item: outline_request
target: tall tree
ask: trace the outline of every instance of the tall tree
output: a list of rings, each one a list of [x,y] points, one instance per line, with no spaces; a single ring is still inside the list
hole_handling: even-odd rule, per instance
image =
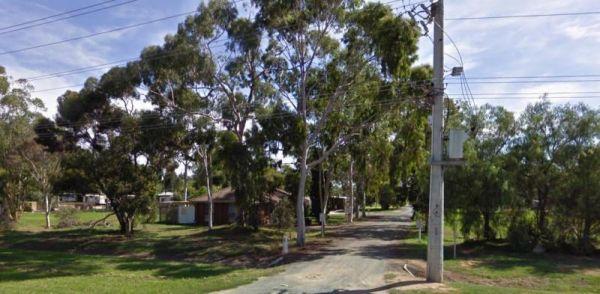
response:
[[[383,73],[400,76],[406,73],[415,58],[418,31],[413,23],[393,14],[391,8],[380,4],[370,4],[360,11],[354,1],[298,1],[276,2],[264,0],[257,0],[258,11],[257,20],[268,32],[269,40],[268,51],[273,69],[269,71],[269,79],[276,87],[277,97],[297,123],[297,133],[302,134],[300,142],[291,150],[285,150],[288,154],[296,157],[300,176],[296,205],[298,245],[305,245],[304,194],[308,171],[322,162],[334,151],[372,122],[374,113],[363,111],[365,120],[346,121],[334,142],[316,158],[310,158],[310,147],[318,143],[325,125],[335,114],[358,112],[357,102],[364,106],[364,97],[357,95],[360,88],[374,92],[379,92],[381,84],[372,82],[373,70],[379,68]],[[336,36],[343,35],[341,42]]]
[[[61,170],[60,159],[57,154],[51,153],[45,150],[33,140],[23,143],[19,151],[20,157],[29,165],[30,173],[35,180],[44,199],[45,209],[46,228],[51,229],[50,215],[52,200],[52,195],[54,191],[54,184]]]
[[[44,109],[44,106],[40,99],[31,96],[32,86],[23,80],[14,81],[6,73],[5,68],[0,66],[0,200],[4,216],[4,222],[10,224],[16,222],[24,199],[32,184],[29,166],[20,158],[19,153],[21,147],[31,140],[34,134],[33,127],[35,120],[40,117],[39,110]]]

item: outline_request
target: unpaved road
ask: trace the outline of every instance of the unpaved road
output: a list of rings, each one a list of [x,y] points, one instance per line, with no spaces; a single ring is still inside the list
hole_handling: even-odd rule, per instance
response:
[[[424,283],[423,279],[413,277],[401,268],[406,264],[423,263],[414,259],[403,259],[402,248],[399,247],[400,240],[406,235],[406,230],[410,223],[411,208],[406,207],[396,211],[372,213],[366,221],[361,221],[354,224],[341,226],[331,231],[328,235],[333,236],[335,241],[326,248],[309,253],[307,257],[300,261],[292,263],[286,266],[284,271],[273,276],[262,278],[251,284],[222,292],[223,293],[317,293],[371,293],[378,292],[385,293],[389,290],[396,288],[404,289],[425,286],[429,288],[434,285]]]

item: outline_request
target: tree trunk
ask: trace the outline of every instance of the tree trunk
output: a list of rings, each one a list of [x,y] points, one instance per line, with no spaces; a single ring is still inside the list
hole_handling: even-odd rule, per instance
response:
[[[188,162],[186,159],[184,162],[184,201],[188,202]]]
[[[484,239],[487,240],[491,240],[493,239],[491,226],[490,225],[490,219],[491,217],[489,211],[485,210],[483,213],[484,225],[483,230]]]
[[[307,166],[308,148],[305,147],[302,155],[300,159],[300,178],[298,187],[298,191],[296,207],[297,219],[297,245],[300,247],[304,247],[305,243],[305,231],[304,208],[304,201],[305,187],[307,176]]]
[[[134,227],[134,215],[130,216],[127,216],[125,220],[126,220],[126,228],[125,235],[129,237],[130,237],[133,235]]]
[[[588,253],[593,247],[591,243],[591,238],[590,240],[591,233],[592,221],[590,217],[586,217],[584,220],[584,226],[582,231],[582,235],[580,243],[580,248],[583,252]]]
[[[210,159],[209,158],[208,151],[206,151],[203,157],[204,166],[206,178],[206,183],[208,199],[209,206],[208,208],[208,212],[209,216],[208,217],[208,224],[209,230],[213,230],[213,203],[211,187],[211,178],[209,164]]]
[[[324,237],[325,235],[325,217],[326,219],[325,212],[324,194],[323,187],[323,182],[324,178],[323,173],[323,169],[322,164],[319,164],[318,179],[318,191],[320,203],[320,209],[319,220],[321,228],[321,236]]]
[[[363,218],[366,217],[366,181],[363,175],[363,177],[361,180],[361,184],[362,202],[362,207],[361,205],[362,211],[362,216]]]
[[[354,210],[354,204],[355,206],[354,199],[353,180],[353,162],[351,158],[350,162],[349,175],[349,182],[350,202],[350,207],[348,215],[348,222],[351,223],[353,222]]]
[[[546,222],[546,191],[538,191],[538,225],[537,223],[538,229],[538,236],[537,241],[543,236],[545,232]]]
[[[46,229],[50,229],[51,228],[50,219],[50,208],[49,197],[48,193],[44,193],[45,207],[45,213],[46,225]]]

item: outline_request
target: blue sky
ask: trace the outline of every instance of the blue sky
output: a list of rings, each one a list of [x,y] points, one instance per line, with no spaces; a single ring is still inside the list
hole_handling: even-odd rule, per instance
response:
[[[464,21],[446,21],[446,31],[455,42],[462,55],[466,72],[473,94],[492,94],[493,98],[517,97],[535,97],[544,92],[564,92],[549,97],[563,97],[600,96],[600,82],[562,82],[506,84],[496,83],[477,84],[483,81],[497,82],[506,80],[476,80],[481,77],[498,76],[534,76],[600,74],[600,15]],[[161,44],[165,34],[175,31],[178,23],[183,17],[137,28],[64,44],[47,47],[19,53],[0,56],[0,62],[15,79],[63,71],[138,56],[141,49],[149,45]],[[139,0],[130,4],[80,17],[8,34],[1,35],[0,50],[6,51],[65,39],[193,10],[198,6],[199,0]],[[589,0],[569,1],[523,0],[446,0],[446,18],[452,17],[593,11],[600,11],[600,2]],[[0,28],[25,21],[96,3],[101,0],[0,0],[2,7],[0,11]],[[81,84],[89,75],[101,75],[100,71],[32,82],[37,90]],[[521,98],[506,100],[475,100],[504,106],[513,111],[521,111],[531,100]],[[54,114],[56,106],[56,99],[65,89],[34,93],[44,100],[48,108],[48,114]],[[421,38],[419,63],[430,63],[432,43],[428,38]],[[582,101],[596,107],[600,106],[600,97],[573,99],[554,98],[553,102],[561,103]],[[448,93],[461,93],[460,86],[453,84],[459,81],[448,77]],[[458,58],[456,50],[447,39],[446,53]],[[457,62],[448,57],[445,62],[448,67],[456,66]],[[580,80],[600,80],[600,76],[594,77],[576,78]],[[595,92],[599,94],[573,94],[573,92]],[[516,95],[505,95],[501,93],[527,93]],[[551,80],[573,80],[570,78],[556,78]],[[396,1],[391,5],[398,6],[402,1]],[[513,79],[510,81],[526,81],[526,79]],[[475,99],[487,96],[476,95]]]

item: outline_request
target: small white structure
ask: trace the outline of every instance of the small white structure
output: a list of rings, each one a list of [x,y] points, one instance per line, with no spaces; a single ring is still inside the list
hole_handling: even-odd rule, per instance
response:
[[[61,194],[59,197],[59,201],[62,202],[76,202],[77,200],[77,195],[75,194],[69,193],[65,193],[67,194]]]
[[[192,205],[179,205],[178,208],[178,223],[181,224],[194,224],[195,222],[195,207]]]
[[[83,201],[85,204],[98,205],[106,205],[107,203],[107,199],[106,195],[98,194],[87,194],[83,196]]]
[[[163,192],[159,194],[158,195],[158,202],[161,203],[166,203],[173,202],[174,194],[173,192]]]

